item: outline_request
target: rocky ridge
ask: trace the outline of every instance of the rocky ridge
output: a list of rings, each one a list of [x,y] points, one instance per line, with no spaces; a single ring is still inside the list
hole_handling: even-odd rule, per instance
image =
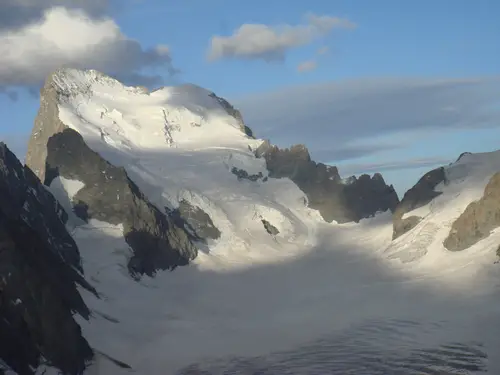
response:
[[[441,183],[446,183],[446,176],[444,167],[439,167],[427,173],[410,189],[404,194],[403,198],[394,211],[393,220],[393,240],[414,228],[421,220],[422,218],[414,215],[404,218],[405,214],[411,211],[426,205],[442,193],[435,191],[435,187]]]
[[[335,221],[339,223],[358,222],[364,218],[370,217],[380,211],[394,210],[399,201],[393,186],[388,186],[381,175],[377,173],[371,177],[365,174],[357,178],[352,176],[347,183],[342,180],[336,167],[314,162],[307,149],[304,145],[295,145],[287,149],[281,149],[265,140],[255,151],[256,157],[265,159],[270,178],[289,178],[306,194],[309,208],[318,210],[325,221],[330,222]]]
[[[97,295],[95,289],[84,279],[80,256],[77,246],[65,227],[67,213],[28,167],[22,165],[5,144],[0,143],[0,358],[7,367],[21,375],[34,374],[34,369],[43,363],[57,368],[66,374],[81,374],[93,356],[92,350],[82,335],[80,328],[72,316],[76,313],[86,319],[91,315],[77,289],[79,285]]]

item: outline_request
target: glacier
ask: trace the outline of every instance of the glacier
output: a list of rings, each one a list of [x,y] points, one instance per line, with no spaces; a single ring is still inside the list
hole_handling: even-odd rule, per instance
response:
[[[183,199],[207,213],[222,235],[201,247],[197,257],[187,266],[134,280],[125,268],[131,247],[124,241],[123,226],[92,219],[85,223],[71,213],[67,225],[80,250],[86,278],[99,292],[101,299],[81,287],[80,292],[92,312],[91,320],[77,319],[96,356],[87,374],[200,374],[205,373],[270,374],[349,374],[472,374],[487,367],[490,374],[500,374],[498,313],[499,272],[495,251],[500,241],[500,229],[464,251],[450,252],[442,246],[452,224],[471,202],[480,198],[490,177],[500,169],[500,152],[467,155],[445,168],[447,181],[435,187],[441,194],[424,206],[406,214],[422,217],[415,228],[393,240],[392,212],[381,212],[358,223],[326,223],[317,211],[307,207],[304,193],[289,179],[239,179],[230,171],[235,168],[267,177],[266,161],[255,157],[254,152],[263,141],[242,132],[240,120],[226,111],[209,91],[194,85],[166,87],[150,92],[123,84],[98,72],[64,69],[51,77],[63,94],[57,104],[60,123],[82,135],[87,145],[112,164],[123,169],[158,209],[178,207]],[[48,187],[70,213],[71,199],[85,185],[80,181],[57,177]],[[422,354],[414,360],[409,357],[416,349],[442,354],[433,362]],[[265,219],[280,232],[271,237],[262,224]],[[297,358],[308,354],[312,362],[303,365]],[[116,360],[126,363],[128,368],[116,365]],[[470,366],[469,372],[459,372]]]

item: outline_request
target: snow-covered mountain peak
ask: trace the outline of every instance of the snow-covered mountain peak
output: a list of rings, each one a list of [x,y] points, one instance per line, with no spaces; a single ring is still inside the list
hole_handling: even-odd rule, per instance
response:
[[[59,116],[63,122],[83,135],[86,139],[99,138],[116,148],[127,148],[154,149],[173,146],[180,147],[184,144],[201,143],[205,146],[215,146],[234,143],[246,142],[247,138],[241,116],[230,113],[224,105],[225,101],[208,90],[192,84],[186,84],[178,86],[165,87],[149,92],[143,88],[126,86],[115,79],[93,70],[62,69],[52,74],[46,84],[54,86],[58,94]]]
[[[386,303],[391,303],[393,287],[416,281],[413,274],[433,277],[424,289],[443,289],[446,284],[465,291],[487,263],[493,264],[494,251],[500,240],[500,193],[500,177],[491,178],[500,168],[500,153],[462,155],[457,162],[426,173],[401,201],[380,174],[342,180],[336,167],[314,162],[305,146],[297,145],[282,150],[268,141],[254,139],[237,109],[218,95],[192,84],[160,88],[153,91],[127,86],[98,72],[63,69],[51,75],[41,93],[40,106],[28,148],[26,175],[33,181],[43,180],[35,184],[50,197],[43,205],[46,219],[58,212],[65,212],[61,238],[71,236],[79,250],[84,277],[99,296],[80,290],[91,315],[78,320],[83,331],[64,343],[71,349],[85,338],[91,347],[94,361],[87,374],[122,374],[126,367],[139,374],[172,374],[185,365],[224,355],[260,355],[318,338],[325,333],[325,327],[349,325],[364,316],[366,297],[371,295],[371,287],[380,285],[388,299],[379,304],[381,317],[386,313]],[[54,316],[49,309],[35,317],[45,326]],[[6,180],[10,191],[20,190],[14,172]],[[33,200],[14,199],[22,207],[35,210]],[[46,359],[65,358],[58,346]],[[35,337],[44,342],[54,334],[49,331]],[[22,296],[16,290],[11,299],[16,307]],[[88,357],[77,352],[76,363],[84,364]],[[0,203],[0,216],[10,216]],[[37,303],[47,306],[44,293]],[[27,236],[17,233],[21,245]],[[6,156],[6,164],[19,164]]]

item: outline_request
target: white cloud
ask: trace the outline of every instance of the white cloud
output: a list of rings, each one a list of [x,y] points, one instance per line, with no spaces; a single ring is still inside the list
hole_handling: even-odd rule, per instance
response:
[[[312,60],[310,60],[302,63],[297,66],[297,71],[300,72],[307,72],[316,69],[317,65],[316,61]]]
[[[10,30],[0,30],[0,85],[3,89],[15,87],[26,87],[31,88],[39,86],[50,73],[60,67],[68,66],[87,69],[93,68],[115,76],[132,84],[152,84],[160,80],[159,76],[149,76],[141,74],[141,69],[147,67],[163,69],[175,74],[168,48],[164,46],[146,50],[136,41],[125,36],[114,21],[105,15],[91,16],[99,9],[97,1],[86,2],[88,10],[74,9],[57,6],[44,8],[42,18],[30,22],[18,28]],[[16,1],[17,7],[33,8],[34,4],[31,0],[22,2]],[[4,9],[11,10],[9,3],[0,5],[0,14]],[[82,1],[74,0],[68,4],[78,5]],[[57,3],[57,0],[45,0],[45,2]]]
[[[447,133],[456,130],[498,126],[500,122],[500,77],[475,79],[387,79],[334,82],[305,86],[289,87],[281,91],[253,95],[232,101],[242,112],[246,122],[254,131],[257,137],[266,138],[283,147],[298,143],[307,145],[314,159],[326,162],[354,159],[377,154],[385,150],[392,150],[417,144],[425,145],[425,139],[442,139],[443,146],[447,144]]]
[[[69,9],[79,9],[83,10],[92,17],[96,17],[103,16],[110,9],[108,0],[0,0],[0,30],[16,30],[41,19],[46,11],[52,7],[63,6]],[[122,4],[129,0],[123,0]]]
[[[279,61],[284,59],[287,51],[293,48],[305,45],[316,39],[326,35],[336,28],[349,29],[354,28],[356,25],[349,20],[325,15],[321,16],[310,14],[305,17],[305,23],[293,26],[287,25],[272,26],[261,24],[245,24],[241,26],[230,36],[212,36],[208,56],[209,60],[213,61],[225,58],[252,59],[262,59],[268,61]]]

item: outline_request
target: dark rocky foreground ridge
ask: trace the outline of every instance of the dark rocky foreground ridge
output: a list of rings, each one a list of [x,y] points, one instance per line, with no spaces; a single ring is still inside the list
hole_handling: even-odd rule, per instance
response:
[[[79,285],[97,295],[93,287],[84,279],[80,256],[77,246],[65,227],[66,212],[28,167],[22,165],[5,144],[0,143],[0,361],[20,375],[34,374],[33,369],[43,362],[58,368],[66,374],[80,374],[93,356],[90,346],[82,336],[80,328],[72,316],[76,313],[88,320],[90,313],[77,289]]]
[[[308,206],[319,211],[324,220],[328,222],[337,221],[338,223],[357,222],[364,218],[368,218],[381,211],[394,210],[399,202],[398,196],[392,185],[388,186],[381,175],[377,173],[372,177],[365,174],[357,178],[353,176],[347,183],[342,180],[336,167],[314,162],[307,149],[304,145],[295,145],[288,149],[281,149],[265,140],[255,152],[256,157],[265,159],[270,178],[290,178],[306,195],[308,199]]]

